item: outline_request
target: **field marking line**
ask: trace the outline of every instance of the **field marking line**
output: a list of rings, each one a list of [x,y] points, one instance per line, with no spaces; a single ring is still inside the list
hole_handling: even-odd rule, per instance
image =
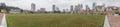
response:
[[[110,25],[107,15],[105,16],[104,27],[110,27]]]

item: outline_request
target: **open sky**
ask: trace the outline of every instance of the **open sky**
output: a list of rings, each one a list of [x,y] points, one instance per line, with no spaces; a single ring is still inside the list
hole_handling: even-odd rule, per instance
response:
[[[92,3],[95,2],[99,5],[103,4],[104,2],[106,5],[107,6],[120,6],[120,0],[0,0],[0,2],[5,3],[7,4],[5,5],[12,6],[19,7],[25,10],[30,10],[31,8],[31,3],[35,3],[36,5],[36,9],[45,8],[46,8],[47,11],[51,11],[52,9],[52,5],[54,4],[60,8],[60,10],[68,8],[69,10],[71,4],[72,5],[83,4],[85,7],[85,5],[89,5],[89,7],[92,7]]]

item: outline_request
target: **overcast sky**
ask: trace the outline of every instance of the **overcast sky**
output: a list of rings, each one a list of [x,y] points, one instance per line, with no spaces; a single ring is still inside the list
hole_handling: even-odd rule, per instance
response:
[[[83,4],[85,7],[85,5],[89,5],[89,7],[92,7],[92,3],[95,2],[99,5],[103,4],[104,3],[108,6],[120,6],[120,0],[0,0],[0,2],[5,3],[7,4],[5,5],[12,6],[19,7],[26,10],[30,10],[31,6],[31,3],[35,3],[36,5],[36,9],[45,8],[48,10],[46,11],[51,11],[52,9],[52,5],[54,4],[60,8],[61,10],[64,9],[68,8],[69,10],[70,5],[72,5]]]

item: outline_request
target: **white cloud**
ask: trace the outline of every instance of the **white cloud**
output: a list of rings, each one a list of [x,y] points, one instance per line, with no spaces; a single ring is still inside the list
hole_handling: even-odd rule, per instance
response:
[[[90,8],[93,2],[97,2],[98,4],[107,3],[105,4],[109,5],[120,6],[119,3],[120,5],[119,1],[120,3],[120,0],[0,0],[0,2],[5,2],[8,6],[12,6],[19,7],[23,9],[30,9],[31,7],[30,8],[31,4],[31,3],[35,3],[37,7],[36,6],[37,9],[42,8],[42,7],[47,8],[48,12],[50,10],[52,10],[52,4],[56,4],[59,8],[60,6],[61,11],[63,8],[69,8],[70,6],[70,5],[83,4],[85,5],[88,4]],[[113,5],[113,3],[114,3],[114,4]]]

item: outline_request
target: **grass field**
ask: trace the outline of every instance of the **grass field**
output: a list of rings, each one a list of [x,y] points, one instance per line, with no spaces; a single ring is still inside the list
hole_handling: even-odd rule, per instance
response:
[[[105,18],[104,15],[85,15],[71,14],[7,14],[6,18],[7,16],[7,19],[8,27],[103,27],[104,19]]]

